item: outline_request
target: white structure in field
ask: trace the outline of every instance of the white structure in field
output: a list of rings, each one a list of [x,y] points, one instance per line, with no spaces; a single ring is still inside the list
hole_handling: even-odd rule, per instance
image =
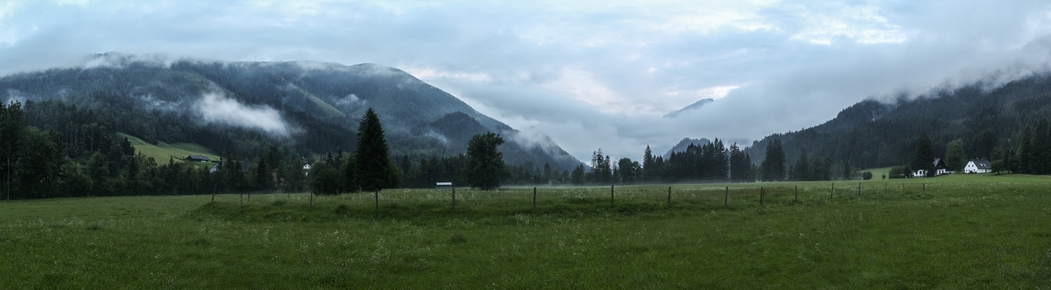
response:
[[[991,172],[991,168],[989,160],[979,159],[972,159],[965,165],[964,172],[967,173],[986,173]]]
[[[941,158],[935,158],[933,162],[935,169],[935,173],[931,176],[936,176],[948,174],[954,173],[947,170],[947,166]],[[923,177],[927,175],[927,171],[923,169],[919,169],[913,174],[917,177]]]

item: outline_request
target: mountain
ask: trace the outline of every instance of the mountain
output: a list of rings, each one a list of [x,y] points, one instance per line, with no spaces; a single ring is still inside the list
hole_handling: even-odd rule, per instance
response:
[[[674,118],[683,113],[688,111],[700,109],[700,108],[709,103],[714,102],[714,99],[710,98],[706,98],[698,101],[683,108],[679,110],[671,112],[663,116],[663,118]]]
[[[673,152],[681,152],[686,151],[689,145],[693,144],[698,146],[708,144],[711,140],[704,138],[694,139],[688,138],[684,138],[662,155],[665,160],[669,159]]]
[[[706,138],[693,139],[691,138],[684,138],[662,155],[665,160],[669,159],[673,151],[674,152],[683,152],[692,144],[700,146],[713,142]],[[746,144],[748,140],[746,139],[721,139],[723,144],[728,147],[733,144]]]
[[[745,150],[757,164],[765,158],[765,147],[776,138],[782,141],[788,164],[793,164],[804,149],[810,158],[829,158],[837,163],[847,162],[856,168],[873,168],[909,164],[914,159],[915,143],[920,134],[927,133],[932,140],[935,156],[944,157],[947,143],[957,139],[962,140],[967,158],[1008,158],[1018,147],[1019,132],[1026,126],[1051,116],[1051,73],[1033,75],[1003,84],[979,82],[957,88],[941,90],[915,96],[901,96],[893,100],[881,101],[870,99],[862,101],[842,110],[836,117],[822,124],[798,131],[774,134],[754,142]]]
[[[500,134],[508,141],[499,148],[510,164],[521,164],[527,161],[540,165],[547,163],[556,168],[571,169],[581,163],[549,139],[530,137],[497,120],[478,112],[457,98],[398,69],[374,64],[345,65],[314,62],[231,62],[173,58],[161,56],[108,53],[98,55],[81,66],[15,74],[0,78],[0,99],[39,102],[60,102],[109,116],[118,130],[150,142],[188,142],[202,144],[217,152],[235,152],[242,155],[259,156],[264,149],[262,143],[287,144],[307,154],[354,150],[358,121],[368,107],[374,108],[380,117],[393,155],[420,156],[446,156],[464,153],[467,142],[473,135],[489,131]]]

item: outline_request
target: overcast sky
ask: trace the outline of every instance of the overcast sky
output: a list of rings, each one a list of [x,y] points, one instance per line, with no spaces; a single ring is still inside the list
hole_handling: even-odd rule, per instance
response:
[[[38,1],[0,0],[0,74],[80,64],[90,54],[114,51],[137,54],[159,54],[233,61],[269,61],[310,60],[345,64],[374,63],[400,68],[462,99],[476,109],[529,134],[546,134],[570,153],[585,162],[598,147],[613,157],[639,158],[647,144],[660,154],[684,137],[754,140],[773,133],[797,130],[826,122],[847,106],[867,98],[889,98],[903,93],[914,94],[989,78],[1001,82],[1048,69],[1051,49],[1051,2],[1047,1],[813,1],[433,1],[423,4],[412,1]],[[669,120],[660,116],[705,98],[717,99],[701,109]]]

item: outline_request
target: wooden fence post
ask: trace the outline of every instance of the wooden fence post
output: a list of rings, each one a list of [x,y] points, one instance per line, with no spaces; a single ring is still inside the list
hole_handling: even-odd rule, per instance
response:
[[[761,185],[760,197],[760,201],[761,207],[764,203],[764,200],[765,190]]]
[[[611,207],[614,203],[614,185],[611,185]]]
[[[728,206],[728,185],[725,189],[724,198],[724,206]]]
[[[832,186],[830,192],[830,198],[834,198],[834,183],[832,183]]]
[[[857,197],[858,195],[859,197],[861,193],[861,189],[862,185],[861,182],[859,182],[858,187]]]
[[[312,205],[313,195],[315,194],[311,193],[307,193],[309,194],[309,208],[312,209]]]
[[[452,200],[452,208],[455,209],[456,202],[455,197],[455,187],[451,187],[452,194],[451,192]],[[535,202],[533,203],[535,204]],[[533,206],[535,207],[535,205]]]
[[[240,193],[239,196],[239,204],[242,208],[243,206],[243,193]]]
[[[798,185],[796,185],[795,188],[795,201],[798,201]]]
[[[921,184],[923,185],[923,192],[925,192],[925,183]]]
[[[534,186],[533,195],[533,207],[535,210],[536,206],[537,192],[537,188],[535,187]]]
[[[669,185],[667,192],[667,202],[670,207],[671,201],[671,188]]]

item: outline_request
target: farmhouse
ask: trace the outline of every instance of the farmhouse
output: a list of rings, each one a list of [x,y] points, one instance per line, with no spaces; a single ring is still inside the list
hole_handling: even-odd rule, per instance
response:
[[[949,174],[953,172],[947,171],[947,166],[941,158],[935,158],[933,162],[935,169],[934,176],[937,176],[947,174]],[[923,169],[920,169],[915,172],[914,176],[927,176],[927,171]]]
[[[209,162],[210,158],[206,156],[200,155],[188,155],[185,159],[186,161],[193,162]]]
[[[966,164],[964,169],[964,173],[987,173],[991,171],[991,166],[989,160],[979,159],[972,159]]]

